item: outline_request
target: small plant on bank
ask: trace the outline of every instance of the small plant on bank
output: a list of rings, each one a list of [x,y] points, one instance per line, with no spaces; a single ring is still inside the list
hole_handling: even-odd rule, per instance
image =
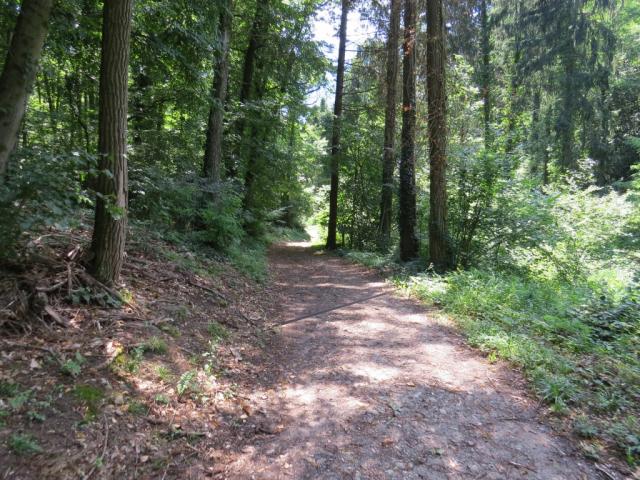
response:
[[[18,455],[24,456],[36,454],[42,452],[43,450],[37,442],[31,435],[23,434],[12,434],[9,439],[8,443],[9,447],[12,451]]]

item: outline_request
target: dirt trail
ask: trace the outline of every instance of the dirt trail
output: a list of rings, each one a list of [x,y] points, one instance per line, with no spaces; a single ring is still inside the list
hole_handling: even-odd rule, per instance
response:
[[[311,316],[279,327],[275,356],[250,400],[267,420],[256,427],[255,434],[245,436],[239,452],[220,474],[223,478],[294,479],[600,479],[599,473],[576,453],[570,443],[541,422],[535,402],[528,396],[518,375],[501,365],[492,365],[465,345],[459,336],[440,325],[425,307],[391,293],[317,315],[313,313],[384,293],[388,287],[373,273],[335,257],[317,254],[303,244],[273,247],[271,251],[272,295],[279,308],[274,323],[284,323],[305,315]]]

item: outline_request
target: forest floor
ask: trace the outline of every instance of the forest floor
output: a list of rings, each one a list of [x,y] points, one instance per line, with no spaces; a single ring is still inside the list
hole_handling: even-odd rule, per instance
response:
[[[0,342],[0,478],[24,479],[39,478],[280,479],[623,479],[610,465],[592,463],[581,456],[575,444],[528,392],[522,376],[503,363],[489,363],[434,311],[393,291],[375,272],[302,244],[277,244],[269,250],[269,280],[264,284],[254,283],[221,261],[209,260],[194,270],[192,255],[159,255],[167,246],[154,247],[143,238],[130,250],[124,277],[133,298],[124,309],[81,308],[61,302],[53,304],[66,325],[35,327],[22,337],[6,336]],[[61,258],[75,246],[57,246]],[[65,277],[71,266],[54,274]]]

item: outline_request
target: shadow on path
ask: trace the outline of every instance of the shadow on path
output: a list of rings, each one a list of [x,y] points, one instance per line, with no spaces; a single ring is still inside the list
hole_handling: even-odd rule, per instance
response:
[[[274,344],[273,364],[258,383],[251,401],[270,423],[245,436],[234,461],[227,465],[220,478],[292,479],[600,479],[598,473],[576,453],[570,443],[541,422],[535,403],[529,398],[518,375],[501,365],[492,365],[465,345],[461,337],[438,323],[435,314],[414,301],[391,294],[377,296],[390,288],[374,273],[336,257],[316,252],[304,244],[274,246],[270,252],[273,300],[277,305],[275,324],[283,324]],[[354,302],[341,308],[325,311]]]

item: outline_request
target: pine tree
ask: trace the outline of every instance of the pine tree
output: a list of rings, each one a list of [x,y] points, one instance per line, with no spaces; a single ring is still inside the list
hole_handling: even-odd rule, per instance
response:
[[[429,244],[430,260],[436,270],[444,270],[450,266],[450,260],[448,244],[447,219],[446,152],[447,137],[446,120],[445,59],[445,35],[442,0],[427,0],[427,77],[429,141],[430,167],[430,205],[429,228]]]
[[[416,110],[416,78],[415,73],[416,51],[416,0],[405,0],[404,5],[403,75],[402,127],[401,136],[401,157],[399,171],[400,182],[399,189],[399,218],[400,256],[401,260],[406,261],[416,258],[419,252],[419,245],[416,233],[417,218],[416,207],[415,162]]]
[[[382,170],[382,182],[379,231],[380,229],[379,248],[384,251],[388,249],[391,242],[391,229],[393,206],[393,181],[396,158],[395,148],[397,96],[398,56],[398,47],[400,27],[401,6],[401,0],[391,0],[390,11],[389,30],[387,42],[386,89],[385,122],[383,159]]]

